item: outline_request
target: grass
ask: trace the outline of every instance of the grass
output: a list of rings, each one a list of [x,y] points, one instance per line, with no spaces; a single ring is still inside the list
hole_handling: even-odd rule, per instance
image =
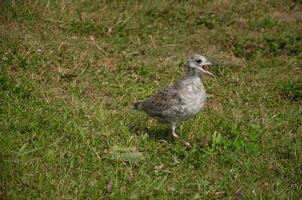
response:
[[[302,99],[301,62],[302,54],[301,1],[176,1],[65,1],[27,0],[23,1],[2,1],[0,9],[0,118],[0,199],[299,199],[302,195]],[[164,126],[131,109],[133,103],[144,98],[181,77],[184,70],[182,66],[187,55],[194,52],[201,53],[221,66],[210,69],[218,78],[204,80],[209,98],[204,112],[185,122],[178,128],[183,138],[193,143],[193,148],[188,151],[180,144],[172,139]]]

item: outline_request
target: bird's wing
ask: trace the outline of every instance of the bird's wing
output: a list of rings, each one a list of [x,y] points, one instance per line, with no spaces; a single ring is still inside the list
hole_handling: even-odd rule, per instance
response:
[[[175,87],[172,86],[170,87],[160,91],[154,95],[150,97],[145,101],[142,104],[142,109],[146,111],[148,113],[152,115],[153,114],[159,114],[173,107],[173,106],[181,104],[182,100],[181,96],[178,91]]]

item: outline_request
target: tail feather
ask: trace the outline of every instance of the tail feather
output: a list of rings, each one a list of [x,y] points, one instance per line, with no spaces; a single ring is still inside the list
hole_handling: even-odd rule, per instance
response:
[[[136,102],[135,104],[134,102],[133,109],[140,110],[142,109],[142,102]]]

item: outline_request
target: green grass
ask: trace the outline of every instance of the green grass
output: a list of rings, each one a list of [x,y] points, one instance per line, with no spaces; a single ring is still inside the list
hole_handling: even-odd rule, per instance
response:
[[[24,1],[1,1],[0,9],[0,199],[299,199],[302,195],[302,70],[301,66],[302,52],[301,1],[223,1],[89,1],[28,0]],[[131,109],[133,103],[144,98],[181,77],[184,71],[183,65],[186,56],[194,52],[202,54],[221,65],[210,69],[217,79],[205,79],[205,85],[209,98],[204,112],[182,124],[178,129],[182,137],[192,143],[193,149],[187,150],[170,136],[166,127],[138,112]]]

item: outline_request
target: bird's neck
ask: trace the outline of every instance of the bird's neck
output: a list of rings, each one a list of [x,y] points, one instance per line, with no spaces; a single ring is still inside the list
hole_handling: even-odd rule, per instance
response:
[[[185,78],[185,82],[190,85],[193,86],[194,90],[204,90],[203,84],[202,81],[202,76],[199,74],[186,74]]]
[[[185,79],[194,79],[198,81],[202,80],[202,76],[200,72],[195,70],[188,70],[185,76]]]
[[[193,68],[188,68],[186,73],[186,77],[198,77],[202,79],[203,75],[204,74],[200,71]]]

